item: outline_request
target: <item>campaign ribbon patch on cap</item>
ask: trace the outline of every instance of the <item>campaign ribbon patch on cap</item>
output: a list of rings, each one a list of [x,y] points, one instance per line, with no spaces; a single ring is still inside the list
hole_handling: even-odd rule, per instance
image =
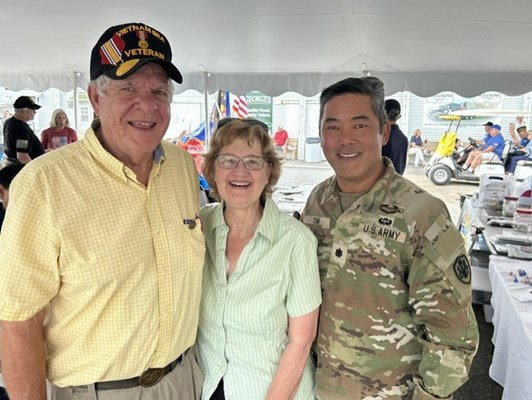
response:
[[[144,24],[130,23],[109,28],[100,38],[91,55],[91,80],[95,79],[103,73],[113,79],[123,79],[149,62],[155,62],[161,65],[172,79],[179,83],[182,83],[182,76],[176,67],[171,63],[172,53],[170,46],[164,35],[152,28]]]
[[[114,34],[112,38],[100,47],[100,53],[102,64],[109,64],[118,65],[118,63],[122,61],[122,53],[125,46],[124,42],[118,34]]]

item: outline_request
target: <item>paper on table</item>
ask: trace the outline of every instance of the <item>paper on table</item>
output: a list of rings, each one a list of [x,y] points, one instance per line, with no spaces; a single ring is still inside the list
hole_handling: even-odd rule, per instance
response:
[[[512,297],[521,302],[532,302],[532,290],[529,289],[525,291],[520,291],[512,292],[511,295]]]
[[[509,257],[523,259],[532,260],[532,248],[529,246],[516,245],[508,244],[506,247],[508,254]]]

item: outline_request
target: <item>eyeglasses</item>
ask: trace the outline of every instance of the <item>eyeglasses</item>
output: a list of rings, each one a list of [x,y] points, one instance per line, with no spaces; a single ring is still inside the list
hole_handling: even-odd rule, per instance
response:
[[[249,156],[240,158],[230,154],[219,154],[217,157],[217,161],[219,166],[224,169],[233,169],[237,167],[239,162],[241,161],[246,169],[255,171],[262,170],[267,160],[263,157],[257,156]]]
[[[217,124],[217,129],[222,127],[236,120],[239,120],[246,123],[251,126],[259,126],[267,132],[269,131],[268,125],[261,121],[253,118],[249,118],[247,117],[243,119],[241,119],[233,117],[225,117],[227,118],[220,119]]]

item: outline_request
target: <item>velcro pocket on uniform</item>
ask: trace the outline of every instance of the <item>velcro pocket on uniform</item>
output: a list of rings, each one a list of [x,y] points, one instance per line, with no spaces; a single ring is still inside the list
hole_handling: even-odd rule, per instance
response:
[[[425,244],[422,251],[424,255],[441,271],[450,288],[457,297],[460,304],[471,297],[471,269],[466,254],[465,256],[464,242],[450,221],[443,216],[439,216],[429,229],[425,232]]]

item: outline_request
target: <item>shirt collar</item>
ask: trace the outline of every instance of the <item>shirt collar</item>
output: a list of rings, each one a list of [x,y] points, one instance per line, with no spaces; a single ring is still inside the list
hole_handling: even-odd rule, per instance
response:
[[[275,204],[269,195],[265,195],[265,202],[262,217],[257,228],[256,232],[267,239],[272,242],[275,241],[277,232],[276,225],[278,224],[278,220],[276,211],[277,209]],[[211,231],[221,227],[228,229],[223,215],[223,211],[225,207],[223,200],[214,213]]]
[[[121,161],[117,159],[104,148],[100,142],[95,132],[95,129],[99,129],[101,125],[93,123],[91,127],[87,131],[84,138],[84,143],[86,143],[89,152],[107,169],[122,180],[126,181],[131,178],[132,171]],[[162,165],[165,159],[165,153],[163,145],[159,144],[153,153],[153,163],[158,166]]]

